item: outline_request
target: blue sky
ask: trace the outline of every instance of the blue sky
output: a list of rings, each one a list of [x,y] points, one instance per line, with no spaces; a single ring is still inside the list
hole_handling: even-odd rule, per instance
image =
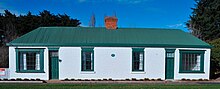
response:
[[[73,18],[79,19],[80,20],[82,24],[80,25],[84,26],[88,26],[92,13],[94,13],[96,18],[96,27],[103,27],[104,25],[104,16],[111,16],[115,14],[115,12],[118,19],[118,27],[144,28],[174,28],[181,29],[185,31],[187,31],[187,29],[185,25],[185,22],[189,19],[189,15],[190,15],[192,11],[191,8],[195,6],[193,5],[195,4],[194,0],[0,0],[0,13],[2,13],[4,9],[7,9],[13,13],[17,15],[21,14],[25,14],[29,11],[30,11],[34,14],[39,14],[39,12],[45,10],[49,10],[51,13],[56,14],[58,13],[63,14],[65,13]]]

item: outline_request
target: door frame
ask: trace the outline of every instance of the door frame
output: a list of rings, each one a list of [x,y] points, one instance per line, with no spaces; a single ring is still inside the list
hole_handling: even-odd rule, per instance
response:
[[[59,48],[48,48],[48,54],[49,58],[48,56],[49,60],[48,64],[49,66],[49,74],[48,72],[49,76],[49,80],[54,80],[59,79]],[[53,78],[52,76],[54,76],[52,74],[54,73],[51,73],[55,71],[52,71],[51,67],[53,66],[52,63],[51,57],[52,59],[50,52],[58,52],[58,54],[57,59],[58,57],[57,64],[58,62],[57,69],[57,78]]]
[[[175,61],[175,51],[176,49],[171,48],[173,49],[170,48],[169,50],[168,48],[164,50],[166,51],[165,54],[165,78],[166,80],[169,79],[173,80],[175,75],[174,75]],[[172,78],[167,78],[167,71],[168,73],[167,69],[167,65],[168,59],[172,59],[173,61],[173,65],[172,74]],[[173,53],[173,57],[167,57],[167,53]]]

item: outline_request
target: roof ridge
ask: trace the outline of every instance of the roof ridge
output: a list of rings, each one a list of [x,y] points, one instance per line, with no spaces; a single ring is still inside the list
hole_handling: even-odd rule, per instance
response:
[[[151,30],[178,30],[183,31],[181,29],[171,28],[136,28],[122,27],[117,28],[120,29],[128,29],[126,30],[131,29],[138,29]],[[96,29],[100,28],[107,29],[104,27],[79,27],[65,26],[45,26],[41,27],[38,28],[90,28],[95,29],[98,28]]]

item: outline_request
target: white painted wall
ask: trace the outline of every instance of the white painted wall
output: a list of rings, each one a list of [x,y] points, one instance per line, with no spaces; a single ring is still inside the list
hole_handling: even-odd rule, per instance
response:
[[[211,51],[210,49],[194,48],[177,48],[175,52],[175,60],[174,75],[174,79],[179,80],[183,78],[188,79],[209,79],[210,61],[210,51]],[[204,72],[206,73],[179,73],[179,50],[183,49],[181,50],[185,49],[183,50],[205,50],[204,59]]]
[[[144,65],[144,72],[132,72],[132,48],[130,47],[95,47],[94,50],[94,72],[82,72],[81,69],[81,47],[60,47],[59,52],[59,59],[62,60],[59,64],[59,79],[66,79],[64,78],[73,79],[102,79],[106,78],[106,79],[110,78],[115,79],[132,79],[130,78],[142,79],[146,78],[153,79],[162,78],[160,79],[165,79],[165,49],[163,48],[145,48],[145,53],[144,58],[145,56]],[[175,52],[174,67],[174,79],[180,79],[184,78],[189,79],[209,79],[210,53],[210,49],[188,48],[177,48]],[[207,50],[205,51],[204,60],[205,60],[204,65],[204,69],[205,73],[179,73],[179,49],[198,50]],[[48,49],[45,47],[18,47],[21,48],[45,48],[44,53],[44,69],[45,73],[16,73],[16,60],[15,47],[9,47],[9,59],[10,78],[38,78],[42,79],[47,80],[49,79],[48,62]],[[115,54],[115,57],[112,57],[111,54]]]
[[[164,80],[165,78],[165,49],[163,48],[145,48],[145,53],[146,57],[145,55],[146,61],[145,60],[146,64],[146,68],[147,76],[148,78],[152,78],[155,79],[160,78]]]
[[[9,72],[10,70],[9,75],[9,79],[14,79],[18,78],[25,79],[25,78],[30,79],[34,79],[38,78],[43,80],[47,80],[49,79],[48,74],[49,76],[48,72],[49,74],[48,69],[48,49],[45,47],[18,47],[16,48],[45,48],[44,53],[44,69],[45,73],[16,73],[16,53],[15,49],[16,47],[10,47],[9,48]]]
[[[152,78],[157,79],[155,78],[160,78],[164,79],[164,70],[165,72],[164,64],[165,52],[163,48],[146,48],[145,51],[144,72],[132,72],[132,48],[126,47],[95,47],[94,50],[94,72],[82,72],[81,69],[81,48],[79,47],[61,47],[59,51],[59,58],[63,61],[61,62],[60,63],[60,76],[59,74],[60,79],[70,78],[79,79],[101,79],[106,78],[106,79],[110,78],[115,79],[124,79],[128,78],[129,79],[134,78],[139,79],[148,78]],[[116,55],[115,57],[111,57],[111,53]]]

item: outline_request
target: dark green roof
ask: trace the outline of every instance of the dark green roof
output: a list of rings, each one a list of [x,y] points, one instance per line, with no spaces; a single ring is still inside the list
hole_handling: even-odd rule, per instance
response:
[[[92,46],[113,47],[183,47],[204,48],[208,48],[212,47],[210,45],[195,37],[190,34],[177,29],[167,29],[145,28],[119,28],[116,30],[109,30],[103,27],[94,27],[96,28],[90,27],[40,27],[8,43],[9,46]]]

